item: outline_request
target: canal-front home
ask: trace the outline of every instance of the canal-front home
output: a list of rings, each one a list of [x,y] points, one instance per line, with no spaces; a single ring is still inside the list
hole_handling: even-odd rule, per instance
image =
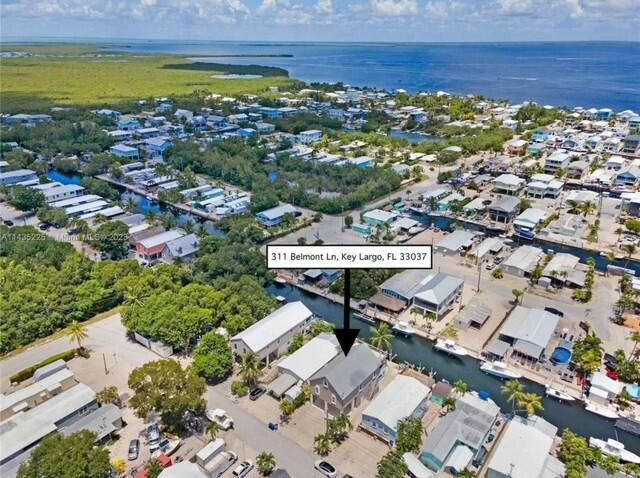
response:
[[[408,376],[399,375],[366,407],[362,414],[361,428],[393,446],[396,442],[398,423],[408,417],[421,419],[425,413],[427,409],[430,392],[429,388],[416,379]]]
[[[438,472],[444,469],[455,473],[461,471],[470,464],[473,458],[481,449],[500,414],[500,408],[490,399],[483,399],[472,393],[466,393],[461,397],[457,399],[455,410],[445,415],[427,437],[423,444],[420,456],[421,461],[433,471]]]
[[[525,245],[520,247],[499,266],[503,272],[522,277],[529,276],[533,271],[541,259],[543,255],[542,249],[533,246]]]
[[[300,216],[301,212],[293,206],[288,204],[285,204],[257,213],[256,218],[267,227],[277,226],[283,222],[285,216],[289,214],[294,217]]]
[[[512,174],[502,174],[493,180],[493,190],[498,193],[506,194],[511,195],[517,195],[522,188],[526,180]]]
[[[541,309],[533,309],[520,306],[517,306],[511,313],[499,332],[499,339],[511,344],[513,351],[518,354],[534,360],[539,360],[547,347],[559,323],[559,316],[550,313]]]

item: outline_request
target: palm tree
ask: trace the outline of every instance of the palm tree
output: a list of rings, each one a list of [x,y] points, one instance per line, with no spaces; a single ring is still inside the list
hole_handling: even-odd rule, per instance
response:
[[[74,320],[70,324],[67,329],[67,335],[71,341],[76,341],[78,345],[78,349],[82,349],[81,341],[87,338],[88,336],[86,329],[84,325]]]
[[[272,453],[262,451],[256,458],[256,466],[260,474],[264,476],[270,475],[274,469],[276,465],[276,461],[274,456]]]
[[[541,410],[545,410],[542,404],[540,395],[533,393],[524,393],[518,402],[518,405],[524,409],[530,415],[535,415],[536,411]]]
[[[465,381],[459,380],[453,384],[453,387],[454,391],[460,395],[464,395],[468,390],[468,386]]]
[[[327,434],[318,434],[314,439],[314,447],[317,453],[321,456],[327,456],[331,449],[331,442]]]
[[[455,410],[456,406],[456,399],[452,396],[448,396],[443,400],[442,405],[442,410],[446,412],[452,411]]]
[[[207,426],[206,427],[206,431],[209,435],[212,441],[216,439],[220,430],[219,425],[215,422],[209,422]]]
[[[465,469],[457,473],[456,476],[458,478],[475,478],[476,476],[477,475],[473,472],[465,468]]]
[[[264,366],[259,356],[253,352],[248,352],[243,355],[240,367],[240,375],[245,383],[250,387],[255,386],[260,375],[263,367]]]
[[[128,211],[134,213],[132,212],[137,212],[138,208],[138,205],[135,200],[133,196],[129,196],[126,200],[125,202],[125,206]]]
[[[371,336],[370,341],[373,346],[381,350],[385,351],[390,352],[392,348],[392,333],[390,328],[387,323],[383,322],[377,327],[371,327]]]
[[[629,356],[629,360],[631,360],[634,356],[639,343],[640,343],[640,332],[636,331],[632,332],[629,338],[634,342],[634,345],[632,350]]]
[[[611,264],[615,259],[615,255],[613,251],[608,251],[610,252],[607,252],[605,259],[608,264]],[[608,276],[608,269],[606,266],[605,271],[605,276]]]
[[[524,393],[524,387],[520,381],[516,380],[508,380],[505,384],[501,386],[501,392],[512,405],[512,414],[515,409],[515,404],[519,402],[522,398]]]
[[[568,211],[570,214],[579,215],[582,209],[580,203],[576,202],[578,201],[571,200],[569,202],[568,200],[569,209]]]
[[[191,220],[187,220],[182,226],[183,231],[184,230],[186,234],[190,234],[193,233],[194,229],[194,224]]]
[[[582,203],[581,208],[580,207],[583,216],[585,217],[589,215],[596,209],[596,204],[592,201],[584,201],[586,202]]]
[[[636,246],[632,244],[626,244],[623,248],[627,254],[627,259],[625,263],[625,269],[626,269],[630,260],[632,255],[634,254],[636,250]]]

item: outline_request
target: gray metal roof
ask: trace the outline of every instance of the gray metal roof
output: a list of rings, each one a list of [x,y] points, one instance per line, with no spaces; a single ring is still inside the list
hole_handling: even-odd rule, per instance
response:
[[[559,322],[559,317],[540,309],[529,309],[518,305],[512,312],[500,331],[501,335],[514,339],[514,347],[515,349],[532,357],[538,357],[544,350],[547,346]]]
[[[363,382],[368,377],[381,365],[382,361],[381,357],[377,354],[366,344],[356,344],[351,350],[347,356],[342,355],[332,361],[315,374],[310,380],[314,380],[323,378],[327,380],[341,399],[342,400],[354,393]]]
[[[446,236],[440,241],[436,244],[436,248],[441,249],[446,249],[450,251],[457,251],[461,248],[467,248],[471,246],[473,240],[477,233],[470,231],[459,229]]]
[[[407,269],[389,278],[381,284],[380,289],[383,290],[391,291],[409,300],[413,297],[413,295],[421,286],[423,281],[428,278],[432,273],[428,270],[416,269]]]
[[[456,317],[455,321],[466,324],[476,323],[482,326],[491,314],[491,309],[488,307],[475,296],[460,312]]]
[[[464,284],[464,280],[460,278],[441,272],[436,274],[433,278],[423,285],[413,296],[428,303],[438,305],[444,302],[456,290],[462,285]]]
[[[180,237],[167,243],[165,247],[167,248],[172,257],[185,257],[195,253],[198,249],[199,244],[199,240],[197,236],[193,233],[182,237]]]
[[[511,213],[517,210],[520,202],[519,198],[512,196],[503,196],[494,203],[495,204],[490,205],[490,209],[499,211],[507,213]]]
[[[122,419],[122,412],[115,404],[107,404],[84,416],[70,425],[59,430],[63,435],[67,435],[84,430],[87,430],[96,433],[98,441],[107,436],[117,429],[114,423]]]

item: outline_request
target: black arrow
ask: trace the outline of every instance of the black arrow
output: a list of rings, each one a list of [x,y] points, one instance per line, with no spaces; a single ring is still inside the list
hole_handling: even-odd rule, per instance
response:
[[[350,304],[351,288],[350,273],[350,269],[345,269],[343,278],[344,284],[344,323],[343,328],[335,328],[334,333],[344,354],[348,354],[360,332],[360,329],[350,329],[350,322],[351,313]]]

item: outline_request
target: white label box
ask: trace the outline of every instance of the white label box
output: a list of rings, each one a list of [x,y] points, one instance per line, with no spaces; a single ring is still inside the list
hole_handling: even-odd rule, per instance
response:
[[[289,245],[267,245],[267,268],[272,269],[432,269],[432,246],[427,245]]]

